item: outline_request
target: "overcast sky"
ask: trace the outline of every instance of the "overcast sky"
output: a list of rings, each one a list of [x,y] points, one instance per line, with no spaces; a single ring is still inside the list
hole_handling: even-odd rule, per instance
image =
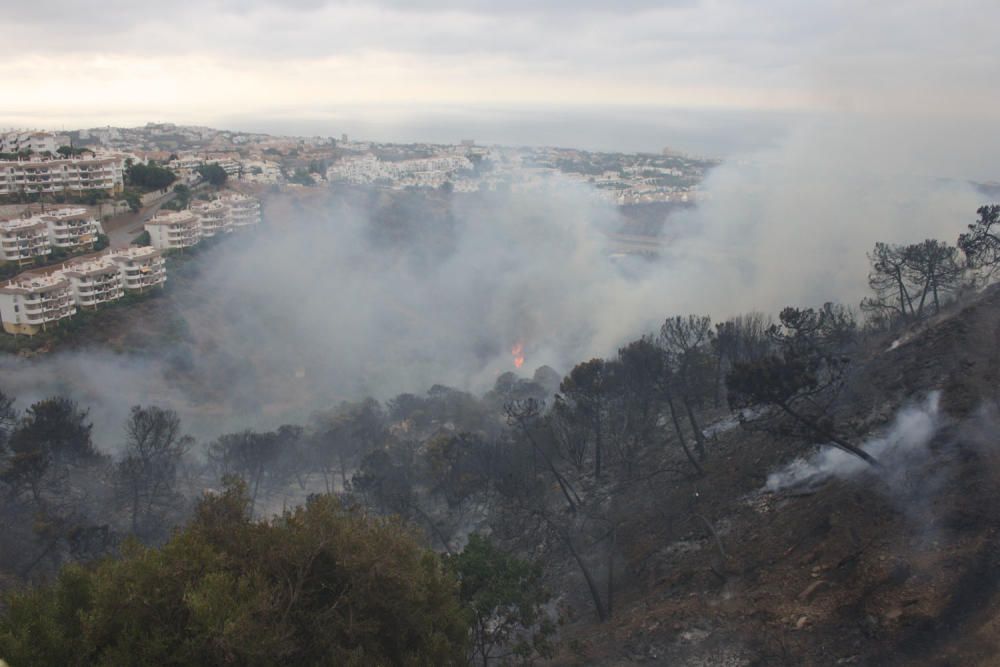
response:
[[[389,116],[439,108],[589,108],[595,105],[729,111],[833,112],[850,111],[963,116],[996,113],[1000,59],[995,30],[1000,21],[998,0],[744,0],[623,0],[603,2],[592,0],[378,0],[367,2],[308,0],[177,0],[167,3],[106,0],[98,5],[70,0],[4,0],[4,38],[0,43],[0,125],[137,124],[151,119],[211,123],[238,116],[311,119],[345,106],[377,108]]]

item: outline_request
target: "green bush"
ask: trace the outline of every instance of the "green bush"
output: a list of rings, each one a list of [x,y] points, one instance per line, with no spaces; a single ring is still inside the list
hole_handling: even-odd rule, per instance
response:
[[[203,498],[192,523],[161,548],[144,548],[136,543],[127,544],[120,559],[105,561],[91,570],[72,565],[63,570],[54,585],[11,595],[0,623],[0,654],[13,665],[116,665],[120,664],[241,665],[447,665],[464,663],[467,626],[453,579],[443,568],[439,557],[421,548],[395,520],[369,520],[358,511],[343,509],[333,496],[312,497],[308,503],[268,522],[249,519],[247,487],[241,482],[231,482],[224,494]]]

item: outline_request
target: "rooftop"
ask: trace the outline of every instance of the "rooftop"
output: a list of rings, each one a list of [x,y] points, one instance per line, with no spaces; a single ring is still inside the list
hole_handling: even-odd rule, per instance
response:
[[[146,226],[153,225],[190,224],[197,224],[197,217],[189,211],[180,211],[162,212],[162,211],[146,222]]]
[[[44,223],[34,216],[30,218],[23,218],[4,220],[0,220],[0,231],[6,231],[27,230],[33,228],[40,228],[44,226]]]
[[[81,207],[73,207],[71,208],[63,208],[57,209],[47,212],[43,215],[43,219],[60,219],[83,216],[90,216],[88,209]]]
[[[161,255],[160,251],[150,246],[133,246],[128,248],[109,252],[106,256],[114,260],[119,259],[139,259],[155,257]]]
[[[81,275],[88,275],[96,273],[102,273],[110,271],[116,271],[119,269],[108,255],[104,255],[96,258],[91,258],[74,261],[64,264],[60,272],[68,275],[76,274]]]
[[[56,274],[45,275],[25,273],[17,276],[0,287],[0,293],[30,293],[44,291],[55,288],[68,286],[68,281],[63,277]]]

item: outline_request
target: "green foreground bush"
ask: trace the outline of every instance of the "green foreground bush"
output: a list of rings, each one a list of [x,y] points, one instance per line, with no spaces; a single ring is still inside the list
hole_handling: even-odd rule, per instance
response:
[[[120,559],[107,560],[92,568],[66,566],[54,585],[12,595],[0,624],[0,656],[11,665],[275,665],[446,665],[464,663],[468,628],[454,578],[447,573],[436,555],[419,547],[396,520],[372,520],[344,507],[332,496],[319,496],[269,522],[249,519],[246,486],[233,481],[222,495],[204,497],[191,524],[158,550],[127,543]]]

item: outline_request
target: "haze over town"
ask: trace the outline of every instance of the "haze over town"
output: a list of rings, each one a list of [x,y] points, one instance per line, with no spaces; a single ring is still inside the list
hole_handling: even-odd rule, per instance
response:
[[[0,667],[131,662],[191,664],[692,665],[994,665],[999,651],[1000,347],[1000,58],[997,1],[585,0],[179,0],[164,6],[113,0],[96,7],[69,0],[6,3],[0,57],[0,506]]]

